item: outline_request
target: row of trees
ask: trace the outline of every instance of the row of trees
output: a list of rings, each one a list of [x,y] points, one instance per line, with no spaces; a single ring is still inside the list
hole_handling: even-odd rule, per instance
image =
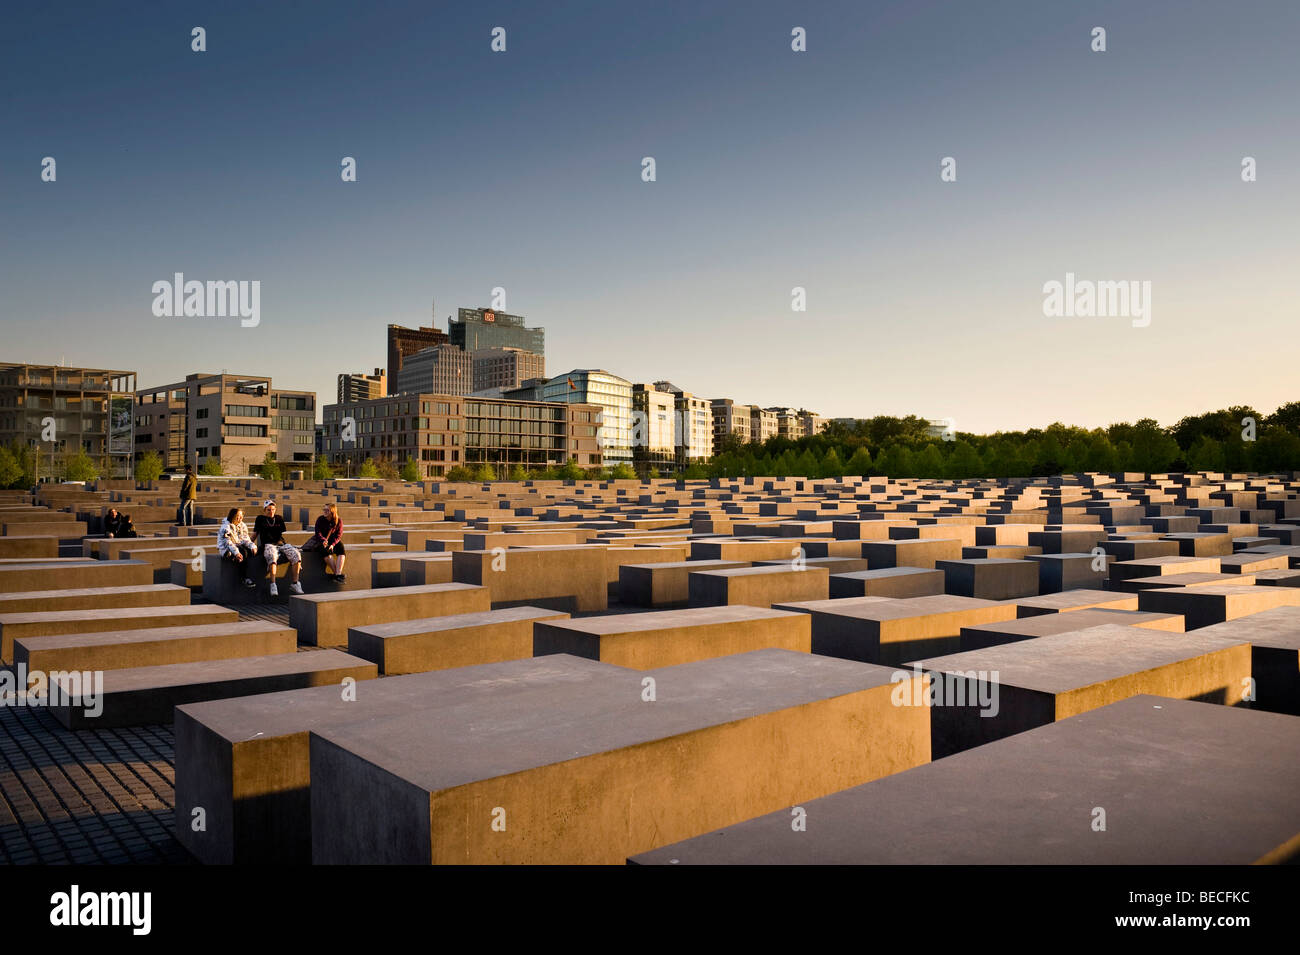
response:
[[[1084,471],[1112,472],[1227,471],[1270,472],[1300,470],[1300,402],[1290,402],[1268,416],[1244,405],[1184,418],[1168,429],[1149,418],[1092,430],[1055,423],[1043,429],[982,435],[958,433],[952,441],[940,441],[928,433],[926,420],[915,416],[862,419],[851,423],[833,422],[819,435],[797,439],[773,438],[763,443],[729,443],[708,463],[710,477],[759,476],[834,477],[865,474],[920,478],[1032,477]]]
[[[1300,404],[1297,400],[1265,415],[1246,405],[1185,417],[1167,429],[1149,418],[1089,430],[1057,423],[1042,429],[984,435],[958,433],[952,441],[936,440],[924,418],[882,416],[850,422],[831,422],[821,434],[796,439],[772,438],[765,442],[744,444],[732,437],[708,463],[694,463],[680,475],[686,478],[757,476],[839,477],[853,475],[923,478],[1033,477],[1085,471],[1110,472],[1226,471],[1269,472],[1300,470]],[[559,468],[527,469],[518,464],[503,470],[484,464],[452,467],[445,478],[449,481],[631,479],[638,475],[627,464],[584,470],[571,462]],[[0,448],[0,488],[23,488],[35,485],[38,464],[33,448],[15,442]],[[367,458],[359,469],[358,477],[414,481],[422,480],[421,468],[413,458],[401,464]],[[54,476],[60,480],[95,480],[102,470],[83,450],[57,457]],[[163,472],[163,460],[150,450],[137,459],[134,478],[141,481],[157,480]],[[285,472],[269,451],[257,472],[265,479],[280,480]],[[317,460],[311,474],[317,480],[331,480],[336,474],[325,460]],[[222,474],[219,458],[209,458],[199,470],[204,475]],[[654,467],[645,472],[650,479],[662,476]]]

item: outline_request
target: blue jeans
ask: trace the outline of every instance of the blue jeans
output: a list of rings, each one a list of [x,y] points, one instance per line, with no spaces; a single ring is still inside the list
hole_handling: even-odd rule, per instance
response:
[[[192,526],[194,523],[194,507],[195,501],[191,499],[181,501],[182,522],[182,526]]]

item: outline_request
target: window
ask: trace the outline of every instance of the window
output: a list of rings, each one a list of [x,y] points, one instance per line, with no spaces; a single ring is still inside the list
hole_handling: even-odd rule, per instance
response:
[[[196,410],[196,415],[195,415],[197,419],[206,419],[209,413],[209,409],[205,408],[201,408]]]
[[[198,428],[195,433],[196,438],[206,438],[208,435],[208,428]]]
[[[225,405],[225,414],[229,416],[248,417],[268,417],[268,409],[264,406],[234,405]]]

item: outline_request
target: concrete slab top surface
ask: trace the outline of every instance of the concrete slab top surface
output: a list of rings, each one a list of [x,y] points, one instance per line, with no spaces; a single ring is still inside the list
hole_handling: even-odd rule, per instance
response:
[[[325,649],[319,651],[168,664],[103,671],[105,692],[129,692],[134,690],[181,686],[211,681],[236,680],[253,677],[316,671],[333,668],[374,666],[370,662],[335,649]],[[338,686],[323,687],[342,699]]]
[[[493,610],[356,626],[348,629],[380,638],[490,625],[501,623],[531,620],[545,620],[568,617],[565,613],[532,606],[520,606]]]
[[[1113,624],[1123,626],[1137,626],[1161,620],[1169,620],[1179,618],[1177,614],[1098,608],[1090,608],[1073,612],[1049,614],[1020,618],[1003,622],[965,626],[962,631],[1020,634],[1030,637],[1051,635]]]
[[[918,568],[903,566],[901,567],[881,568],[869,570],[843,572],[832,575],[835,577],[853,579],[871,580],[899,576],[907,576],[921,574],[926,575],[936,573],[928,568]]]
[[[788,607],[878,621],[912,618],[1004,605],[1008,605],[1006,601],[997,601],[950,595],[934,595],[929,596],[898,598],[842,598],[827,600],[773,605],[775,610]]]
[[[237,611],[210,604],[194,604],[196,605],[130,607],[120,608],[82,609],[55,611],[34,611],[0,614],[0,625],[48,622],[75,621],[89,619],[116,619],[129,620],[143,617],[152,618],[182,618],[196,616],[207,616],[224,612],[237,615]]]
[[[290,598],[294,601],[303,601],[315,603],[324,603],[385,597],[397,597],[428,593],[439,593],[483,589],[480,585],[465,583],[443,583],[435,584],[387,587],[376,589],[367,589],[330,593],[295,595]]]
[[[1051,594],[1040,595],[1026,598],[1016,598],[1006,601],[1014,605],[1045,609],[1066,610],[1076,607],[1087,608],[1094,604],[1133,602],[1137,595],[1123,592],[1088,589],[1074,589]]]
[[[313,729],[313,733],[416,786],[432,792],[663,739],[891,684],[889,668],[778,649],[761,650],[646,671],[612,673],[581,687],[561,686],[530,696],[525,706],[502,706],[489,699],[439,710],[436,722],[418,713],[333,728]],[[656,701],[643,701],[643,680],[650,675],[656,682]]]
[[[56,597],[103,596],[138,594],[144,595],[151,594],[188,591],[188,588],[173,584],[144,584],[131,586],[76,588],[19,592],[0,592],[0,602]],[[146,606],[134,609],[147,610]]]
[[[661,630],[795,617],[795,613],[748,605],[718,605],[693,608],[601,615],[554,621],[553,626],[599,635]]]
[[[829,572],[826,567],[808,566],[801,568],[795,568],[783,561],[779,564],[737,568],[729,568],[697,571],[702,575],[713,577],[734,577],[767,576],[788,573],[807,573],[815,575],[829,576]]]
[[[231,743],[303,732],[325,726],[379,718],[414,709],[461,703],[489,692],[499,701],[508,701],[512,692],[586,683],[616,672],[629,673],[624,668],[568,655],[549,656],[389,677],[357,684],[355,700],[345,700],[336,686],[298,689],[185,705],[177,709]],[[297,658],[338,651],[320,650],[288,655]]]
[[[1248,643],[1244,638],[1204,637],[1202,631],[1176,633],[1109,624],[909,662],[905,665],[940,672],[997,671],[996,683],[1055,694],[1059,694]]]
[[[735,567],[739,562],[733,560],[717,559],[695,560],[664,562],[645,564],[626,564],[621,566],[652,570],[670,570],[675,569],[708,570],[712,568],[724,569]]]
[[[1198,629],[1196,634],[1219,638],[1247,641],[1252,645],[1284,650],[1300,650],[1300,606],[1282,606]]]
[[[807,831],[794,832],[786,809],[633,857],[633,862],[649,864],[1241,864],[1253,863],[1300,834],[1300,721],[1293,716],[1140,695],[805,803]],[[1102,807],[1109,813],[1107,832],[1092,831],[1093,807]]]
[[[52,635],[33,638],[17,637],[14,642],[43,651],[73,647],[99,646],[157,642],[179,639],[198,639],[245,634],[261,634],[284,631],[297,634],[293,628],[278,624],[254,620],[250,621],[233,621],[228,623],[199,625]]]

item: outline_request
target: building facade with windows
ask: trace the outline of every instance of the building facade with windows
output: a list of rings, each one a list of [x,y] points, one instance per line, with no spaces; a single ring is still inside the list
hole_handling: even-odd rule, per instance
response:
[[[450,341],[448,334],[432,326],[413,329],[391,323],[387,328],[387,376],[394,385],[407,357],[425,349],[446,344]]]
[[[603,410],[599,436],[604,465],[631,464],[633,460],[632,449],[632,384],[627,380],[600,369],[576,369],[550,379],[541,388],[542,400],[597,405]]]
[[[774,411],[761,408],[757,406],[751,406],[750,440],[756,442],[763,442],[770,438],[778,436],[779,432],[779,421],[778,414]]]
[[[545,354],[545,328],[527,328],[524,317],[490,309],[459,308],[457,318],[448,320],[448,331],[450,342],[468,351],[508,347],[521,349],[541,356]]]
[[[176,383],[136,391],[135,400],[135,446],[137,456],[151,450],[158,452],[167,471],[182,471],[188,463],[199,469],[214,459],[220,462],[222,474],[247,475],[271,452],[278,464],[308,468],[314,459],[316,398],[314,392],[274,388],[271,377],[195,373]]]
[[[675,395],[650,384],[634,384],[632,392],[633,404],[632,436],[633,458],[640,469],[673,467],[677,460],[675,439],[676,419]]]
[[[473,366],[473,377],[472,390],[476,392],[497,388],[504,389],[516,389],[526,380],[545,377],[545,359],[542,355],[514,347],[476,349],[469,352]]]
[[[472,356],[458,345],[445,344],[426,349],[406,357],[401,369],[393,378],[392,394],[417,394],[430,393],[463,396],[473,391],[474,365]]]
[[[712,449],[714,454],[719,453],[724,442],[729,435],[734,435],[743,443],[747,443],[751,440],[752,406],[737,403],[731,399],[717,398],[711,401],[713,441]]]
[[[133,407],[137,373],[130,371],[5,362],[0,364],[0,443],[16,443],[36,450],[36,476],[42,480],[56,474],[67,456],[83,450],[106,478],[128,478],[132,476],[134,448]]]
[[[373,376],[362,373],[338,375],[337,399],[339,403],[367,400],[387,396],[387,376],[383,368],[375,368]]]
[[[386,460],[399,470],[409,459],[416,462],[422,478],[442,478],[452,467],[490,464],[501,473],[518,464],[526,469],[562,466],[571,460],[581,468],[599,467],[602,461],[597,433],[601,409],[593,405],[477,398],[455,395],[426,393],[393,395],[386,398],[325,406],[322,430],[323,454],[340,475],[356,475],[367,457],[378,463]]]

